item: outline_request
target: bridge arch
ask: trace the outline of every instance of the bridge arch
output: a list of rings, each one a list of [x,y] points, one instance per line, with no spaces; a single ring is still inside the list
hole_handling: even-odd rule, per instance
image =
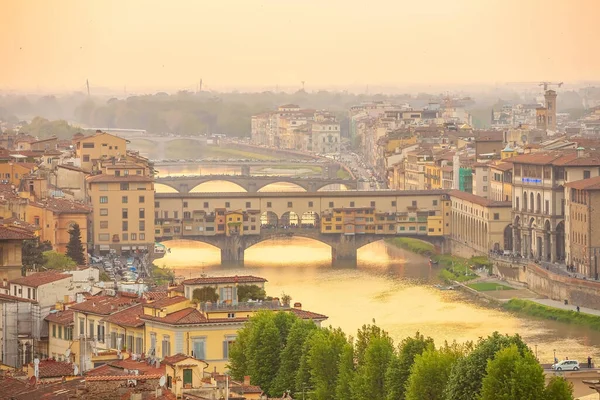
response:
[[[289,211],[284,213],[281,215],[279,222],[280,227],[288,227],[286,228],[293,227],[298,227],[300,224],[300,217],[293,211]]]
[[[268,190],[269,186],[281,184],[287,184],[292,185],[284,191],[309,191],[308,187],[302,185],[299,181],[290,179],[286,179],[282,177],[278,179],[271,182],[257,183],[256,188],[256,192],[268,192],[281,191],[279,190]]]
[[[271,211],[266,211],[261,214],[260,220],[261,224],[261,229],[275,228],[278,226],[279,222],[279,218],[278,216],[275,212]]]
[[[308,211],[303,213],[300,217],[300,227],[303,228],[316,228],[320,226],[320,215],[317,213],[313,211]]]
[[[248,188],[242,185],[234,180],[223,177],[219,177],[214,179],[208,179],[200,183],[189,189],[189,193],[206,192],[248,192]],[[212,185],[221,184],[225,183],[231,186],[231,188],[236,190],[228,190],[218,189],[211,190],[210,186],[208,186],[208,190],[206,189],[206,185]],[[203,191],[200,187],[205,185],[205,189]]]
[[[317,189],[317,191],[335,191],[346,190],[350,190],[348,186],[346,184],[336,183],[330,183],[332,184],[327,184]]]

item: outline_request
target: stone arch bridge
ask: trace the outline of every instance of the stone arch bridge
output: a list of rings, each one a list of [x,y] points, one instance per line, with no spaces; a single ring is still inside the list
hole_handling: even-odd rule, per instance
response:
[[[309,238],[331,246],[332,265],[339,265],[343,266],[356,265],[358,249],[369,244],[396,235],[368,234],[347,235],[339,234],[322,234],[318,228],[293,228],[291,229],[261,229],[260,235],[238,235],[226,236],[222,235],[208,236],[194,236],[186,235],[180,239],[199,241],[219,248],[221,252],[221,264],[226,265],[243,265],[245,250],[259,243],[270,240],[297,237]],[[445,251],[445,237],[441,236],[409,235],[402,235],[402,237],[409,237],[425,241],[433,244],[443,252]],[[161,241],[173,239],[172,237],[158,237],[156,241]]]
[[[301,178],[297,177],[267,176],[220,175],[196,175],[194,176],[171,176],[155,178],[155,183],[164,185],[172,188],[183,194],[188,193],[200,184],[212,181],[224,181],[236,184],[248,192],[256,192],[268,185],[278,183],[292,183],[302,188],[308,192],[315,192],[327,186],[336,184],[343,185],[348,189],[357,189],[357,180],[345,179],[314,177]]]

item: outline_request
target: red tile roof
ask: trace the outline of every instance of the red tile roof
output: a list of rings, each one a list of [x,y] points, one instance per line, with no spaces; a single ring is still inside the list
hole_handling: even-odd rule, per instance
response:
[[[144,293],[143,297],[149,300],[157,300],[168,297],[168,292],[166,291],[159,291],[153,292],[155,291],[150,291]]]
[[[267,282],[267,280],[261,277],[258,277],[249,275],[247,276],[232,276],[210,277],[205,277],[195,278],[182,281],[184,285],[205,284],[216,284],[239,283],[260,283]]]
[[[201,312],[194,308],[190,307],[171,313],[164,317],[155,317],[147,315],[142,315],[141,318],[147,320],[169,324],[179,325],[192,324],[199,324],[208,322],[207,318]]]
[[[303,319],[307,319],[321,321],[328,319],[328,317],[324,315],[308,311],[295,308],[292,308],[290,311],[299,318]]]
[[[452,190],[448,192],[450,196],[456,198],[463,200],[486,207],[512,207],[512,201],[496,201],[488,199],[469,193],[457,190]]]
[[[159,379],[164,375],[160,374],[145,374],[143,375],[119,375],[97,376],[91,376],[86,378],[86,381],[108,381],[129,380],[140,380],[155,379]]]
[[[45,318],[46,321],[51,322],[62,325],[70,325],[74,323],[74,312],[70,309],[68,310],[60,311],[53,313],[52,312],[47,316]]]
[[[560,166],[596,166],[600,165],[600,154],[597,152],[588,152],[584,151],[584,154],[579,156],[578,155],[576,150],[567,150],[563,151],[557,151],[541,152],[519,155],[504,160],[507,162],[527,164],[543,165],[548,164]]]
[[[93,176],[87,178],[87,181],[91,183],[117,182],[153,182],[153,178],[146,176],[135,175],[121,176],[117,176],[105,174],[101,174]]]
[[[58,168],[62,168],[78,172],[83,172],[81,173],[89,174],[89,172],[82,169],[78,167],[72,165],[64,164],[60,164],[62,165],[57,165]]]
[[[139,327],[144,325],[144,321],[139,318],[143,313],[143,304],[139,304],[115,313],[109,316],[104,318],[103,321],[109,322],[117,325],[131,327]]]
[[[32,202],[31,204],[38,207],[47,209],[53,212],[57,213],[76,214],[80,214],[82,213],[87,214],[91,212],[91,207],[84,204],[64,199],[56,198],[50,198],[42,202]]]
[[[489,165],[491,166],[491,168],[502,171],[508,171],[513,169],[513,163],[503,162],[501,163],[493,165]]]
[[[68,362],[62,362],[51,360],[44,360],[40,361],[39,368],[39,378],[47,378],[69,376],[74,376],[74,365]],[[33,364],[28,364],[32,367],[33,367]]]
[[[18,278],[9,282],[11,283],[26,286],[33,287],[37,287],[57,281],[73,277],[71,274],[64,274],[59,272],[53,271],[47,271],[45,272],[38,272],[25,277]]]
[[[600,176],[597,177],[570,182],[564,185],[567,187],[578,190],[600,190]]]
[[[100,315],[109,315],[113,313],[135,304],[139,302],[136,299],[120,296],[93,296],[81,303],[75,304],[70,307],[73,310],[86,313],[90,313]]]
[[[0,226],[0,240],[26,240],[33,239],[34,235],[28,231],[22,228],[13,226]]]
[[[0,219],[0,224],[7,226],[10,226],[15,228],[22,229],[30,233],[35,233],[38,229],[39,228],[34,225],[30,224],[27,222],[19,219],[15,217],[12,217],[8,218]]]
[[[145,304],[145,307],[151,308],[158,309],[176,304],[190,301],[186,297],[182,296],[175,296],[173,297],[168,297],[157,300],[150,303]]]

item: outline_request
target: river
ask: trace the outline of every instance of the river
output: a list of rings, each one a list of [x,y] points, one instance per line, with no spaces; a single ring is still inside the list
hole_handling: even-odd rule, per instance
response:
[[[220,267],[220,251],[209,245],[193,241],[179,240],[163,242],[172,251],[156,262],[176,270],[176,276],[185,278],[196,277],[203,272],[210,275],[234,275],[251,274],[267,278],[267,294],[278,297],[284,292],[292,297],[292,302],[301,302],[304,309],[324,314],[330,317],[326,323],[342,329],[353,336],[359,327],[374,321],[386,330],[397,341],[418,331],[433,338],[436,342],[476,340],[495,331],[508,334],[519,333],[537,354],[542,363],[551,363],[555,349],[558,359],[566,357],[584,362],[590,354],[595,360],[600,354],[600,333],[583,327],[544,320],[517,317],[511,314],[482,306],[461,292],[441,291],[432,287],[437,281],[437,270],[430,267],[427,260],[422,257],[379,241],[361,248],[358,253],[358,267],[331,267],[331,252],[329,246],[310,239],[292,238],[266,241],[247,249],[245,253],[245,266],[241,268]],[[237,191],[234,185],[222,181],[203,184],[201,191]],[[278,184],[268,190],[290,190],[287,184]]]

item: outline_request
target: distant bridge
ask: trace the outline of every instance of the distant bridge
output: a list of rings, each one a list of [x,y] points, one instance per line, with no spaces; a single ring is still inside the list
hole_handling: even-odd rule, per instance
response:
[[[307,192],[202,193],[156,193],[155,198],[155,231],[157,240],[186,239],[201,241],[220,248],[223,263],[243,264],[245,249],[266,240],[290,237],[306,237],[320,241],[331,246],[333,263],[356,262],[357,249],[369,243],[389,237],[413,237],[435,244],[442,252],[446,250],[445,239],[451,235],[451,203],[447,191],[440,190],[422,191],[335,191]]]
[[[357,189],[357,184],[356,180],[346,179],[311,177],[302,178],[296,177],[270,176],[219,175],[196,175],[194,176],[171,176],[154,178],[156,183],[171,187],[181,193],[188,193],[200,184],[213,181],[224,181],[236,184],[248,192],[256,192],[268,185],[278,183],[292,183],[302,188],[308,192],[315,192],[329,185],[343,185],[348,189]]]

